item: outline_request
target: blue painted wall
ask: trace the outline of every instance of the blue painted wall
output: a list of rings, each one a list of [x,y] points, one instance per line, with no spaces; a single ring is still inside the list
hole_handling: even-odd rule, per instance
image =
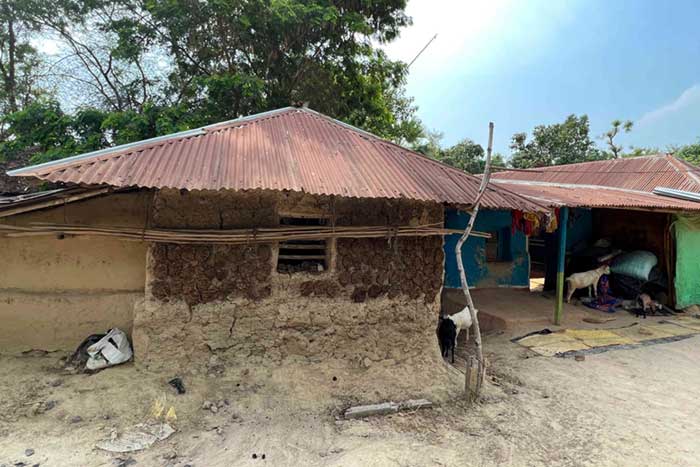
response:
[[[591,239],[593,230],[593,221],[592,210],[590,209],[572,208],[569,213],[569,220],[567,232],[567,250],[574,250],[588,245]]]
[[[483,210],[478,213],[474,229],[483,232],[499,232],[499,249],[504,252],[504,261],[487,263],[485,250],[486,240],[482,238],[470,237],[462,249],[462,256],[470,287],[529,287],[529,256],[527,252],[527,237],[520,231],[511,234],[512,215],[511,211],[491,210]],[[445,236],[445,288],[460,288],[460,281],[454,251],[459,235],[456,234]],[[464,229],[470,216],[462,212],[448,208],[445,213],[445,223],[447,228]]]

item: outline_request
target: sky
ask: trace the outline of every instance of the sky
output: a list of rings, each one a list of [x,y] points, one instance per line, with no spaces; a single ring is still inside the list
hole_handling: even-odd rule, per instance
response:
[[[486,146],[489,120],[495,123],[494,151],[509,155],[509,142],[515,132],[531,132],[536,125],[561,122],[570,114],[588,114],[591,125],[591,135],[597,138],[607,130],[614,119],[634,121],[634,129],[618,139],[625,146],[655,147],[664,150],[671,146],[697,142],[700,132],[700,1],[602,0],[409,0],[407,12],[413,19],[413,25],[403,31],[398,39],[384,47],[391,58],[410,62],[433,35],[439,35],[409,69],[407,94],[415,99],[419,117],[428,128],[442,132],[446,146],[468,137]],[[602,148],[605,142],[595,139]]]

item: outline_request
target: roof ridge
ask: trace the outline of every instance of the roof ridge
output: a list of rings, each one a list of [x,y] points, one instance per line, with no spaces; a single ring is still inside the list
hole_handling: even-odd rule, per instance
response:
[[[262,112],[248,116],[222,122],[215,123],[202,127],[205,131],[210,132],[226,131],[235,128],[241,128],[246,126],[281,117],[290,113],[296,113],[303,108],[288,106],[268,111]]]
[[[456,172],[462,176],[471,177],[480,183],[480,179],[475,175],[452,166],[414,150],[407,148],[389,140],[385,139],[361,129],[308,108],[302,108],[306,111],[332,124],[334,124],[346,130],[355,132],[368,141],[374,144],[383,144],[416,157],[427,160],[448,170]]]
[[[597,160],[576,162],[567,164],[563,164],[529,168],[524,170],[546,170],[557,171],[557,169],[568,168],[575,166],[609,163],[615,163],[645,158],[658,158],[666,156],[666,153],[659,153],[655,154],[651,154],[628,157],[609,159],[603,159]]]
[[[700,177],[693,172],[700,170],[698,167],[678,157],[673,154],[667,153],[665,155],[669,163],[670,163],[676,167],[679,163],[683,168],[679,171],[684,173],[688,177],[696,184],[700,191]]]
[[[687,174],[698,187],[700,190],[700,177],[692,172],[700,172],[700,167],[695,166],[684,161],[668,153],[658,153],[654,154],[614,159],[609,159],[574,163],[549,166],[535,167],[525,169],[509,170],[504,170],[500,171],[496,174],[496,178],[509,179],[507,176],[521,174],[530,172],[534,174],[551,173],[587,174],[598,173],[617,173],[654,174],[666,172],[676,172],[682,174]],[[585,166],[609,164],[615,165],[641,159],[652,159],[663,160],[671,164],[671,170],[654,171],[652,170],[641,171],[633,170],[615,172],[615,166],[604,172],[593,172],[585,170],[578,170]],[[681,163],[684,167],[677,167]],[[501,175],[507,175],[502,178]]]
[[[358,133],[363,137],[374,144],[383,144],[389,146],[394,149],[428,161],[439,166],[444,169],[449,178],[457,183],[449,174],[454,173],[462,177],[472,178],[475,182],[481,183],[481,178],[468,172],[464,171],[421,153],[404,147],[398,144],[338,120],[308,108],[303,108],[310,113],[319,116],[330,123],[338,125],[350,131],[354,131]],[[506,188],[487,184],[486,189],[493,192],[503,191],[518,199],[524,199],[545,209],[547,209],[546,205],[531,200],[518,193]]]

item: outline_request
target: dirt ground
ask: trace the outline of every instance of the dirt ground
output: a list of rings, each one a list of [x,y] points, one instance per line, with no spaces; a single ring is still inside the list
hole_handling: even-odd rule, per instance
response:
[[[342,409],[355,401],[368,402],[388,399],[378,391],[360,395],[350,382],[332,382],[333,368],[325,368],[315,379],[292,368],[243,374],[225,370],[212,373],[202,372],[184,378],[188,393],[179,396],[166,383],[168,377],[141,371],[131,363],[92,375],[66,375],[57,365],[59,355],[0,357],[0,465],[13,466],[259,466],[546,466],[615,466],[648,465],[691,466],[700,465],[700,397],[696,394],[700,383],[700,336],[677,342],[586,356],[585,361],[537,356],[509,341],[509,334],[494,334],[484,338],[491,365],[483,401],[470,408],[458,397],[463,375],[448,367],[450,384],[445,388],[425,388],[438,402],[437,408],[349,422],[338,417]],[[176,408],[176,434],[138,453],[116,455],[95,449],[95,442],[149,418],[155,401]],[[201,408],[203,401],[228,401],[215,413]],[[402,371],[401,379],[413,378],[410,372]],[[26,449],[34,449],[34,455],[25,456]]]

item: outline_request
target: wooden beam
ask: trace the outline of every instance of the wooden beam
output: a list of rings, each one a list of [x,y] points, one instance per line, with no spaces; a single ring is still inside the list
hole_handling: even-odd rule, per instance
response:
[[[324,250],[326,247],[324,239],[317,242],[319,243],[309,244],[296,244],[285,242],[281,242],[278,249],[285,249],[308,250]]]
[[[281,254],[277,256],[279,259],[294,260],[322,260],[326,259],[326,255],[291,255]]]
[[[558,254],[557,271],[556,292],[556,296],[554,318],[553,320],[555,325],[560,325],[563,313],[563,300],[564,278],[566,248],[566,244],[568,217],[568,207],[562,207],[560,210],[560,217],[558,241]]]

